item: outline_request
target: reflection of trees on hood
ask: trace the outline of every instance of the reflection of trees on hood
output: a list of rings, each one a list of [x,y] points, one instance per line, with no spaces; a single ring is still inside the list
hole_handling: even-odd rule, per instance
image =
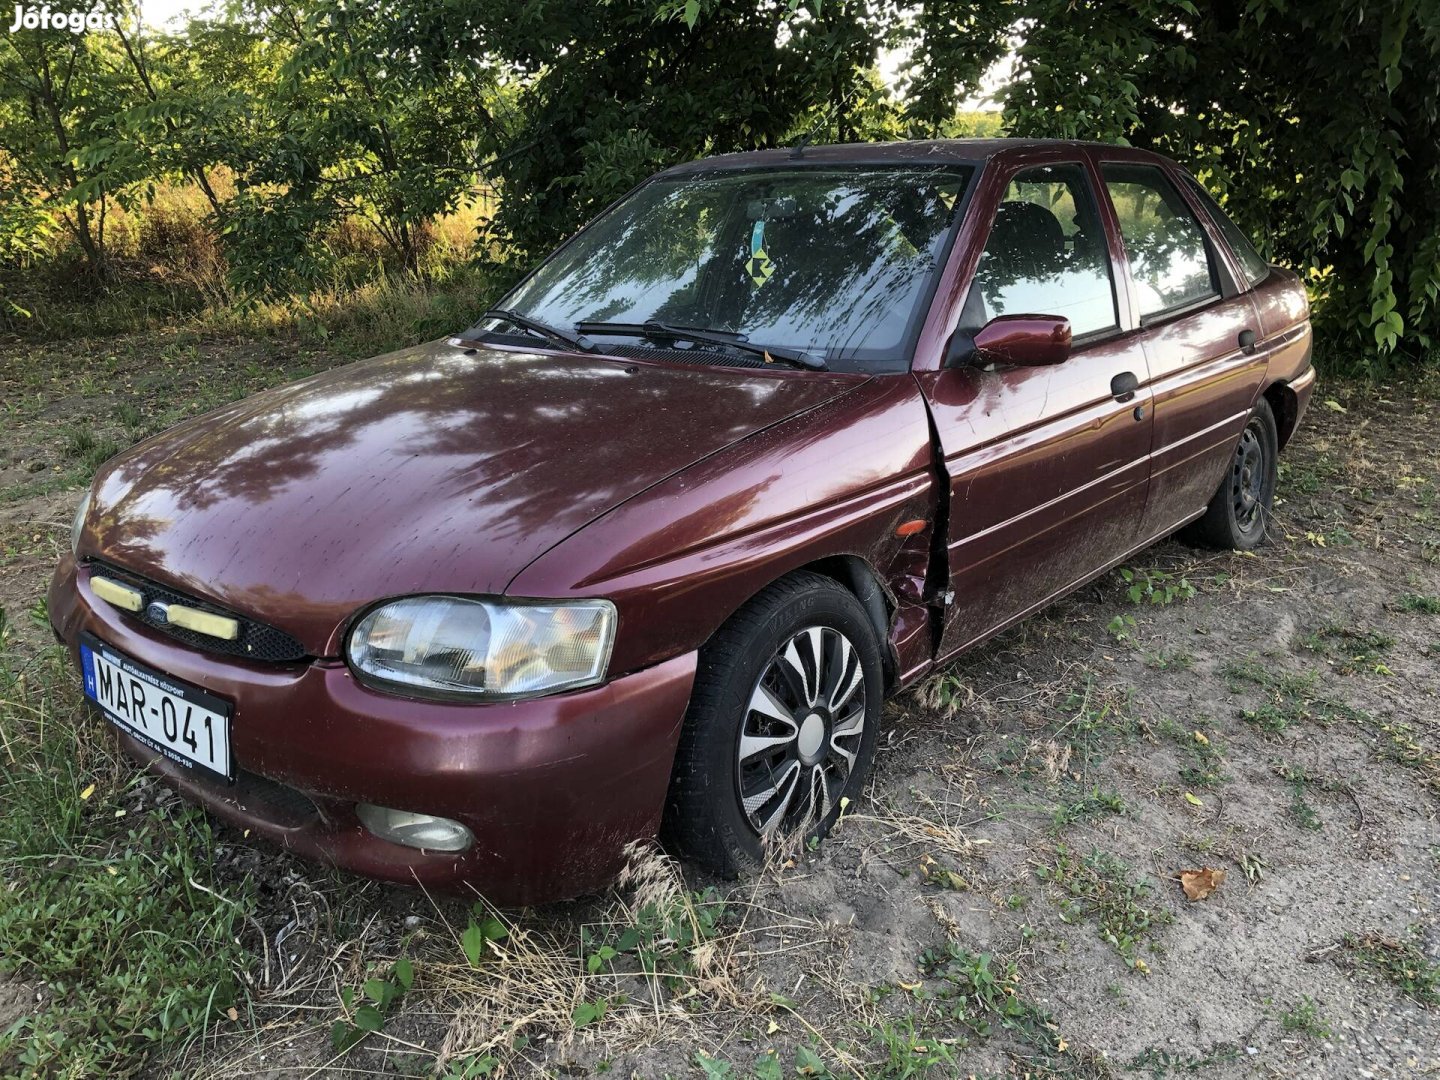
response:
[[[259,550],[278,513],[304,517],[315,528],[315,543],[342,545],[374,534],[375,521],[393,520],[379,509],[397,503],[414,506],[416,530],[455,528],[473,499],[483,496],[488,544],[522,546],[539,521],[556,518],[557,489],[569,492],[563,510],[582,524],[630,492],[637,473],[623,439],[587,443],[581,431],[636,429],[646,417],[664,429],[665,447],[651,456],[685,464],[753,430],[756,416],[779,415],[802,386],[767,375],[727,373],[694,392],[695,370],[656,371],[641,380],[629,377],[620,364],[516,352],[470,354],[435,344],[341,368],[238,402],[179,426],[127,452],[97,479],[95,531],[99,551],[123,565],[145,565],[180,543]],[[583,450],[591,468],[582,482],[566,455]]]

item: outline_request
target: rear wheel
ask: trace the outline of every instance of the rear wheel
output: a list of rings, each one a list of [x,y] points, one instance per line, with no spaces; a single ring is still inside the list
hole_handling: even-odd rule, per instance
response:
[[[1272,410],[1267,400],[1261,398],[1255,406],[1237,443],[1224,479],[1203,516],[1185,529],[1185,538],[1208,547],[1251,550],[1265,540],[1272,512],[1278,465],[1278,433]]]
[[[873,760],[882,693],[882,673],[878,643],[865,612],[854,596],[829,578],[802,571],[767,587],[726,623],[701,652],[697,679],[681,738],[666,813],[666,838],[686,857],[727,875],[762,864],[766,847],[790,837],[824,834],[840,814],[841,800],[857,796]]]

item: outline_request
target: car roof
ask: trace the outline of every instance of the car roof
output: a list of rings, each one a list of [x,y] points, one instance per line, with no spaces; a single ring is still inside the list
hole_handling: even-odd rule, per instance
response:
[[[664,171],[659,175],[675,176],[731,169],[739,169],[796,163],[853,164],[980,164],[992,158],[1028,151],[1077,147],[1100,149],[1129,160],[1169,161],[1154,152],[1109,143],[1074,140],[1007,138],[917,140],[882,143],[857,143],[781,148],[717,155],[680,164]]]

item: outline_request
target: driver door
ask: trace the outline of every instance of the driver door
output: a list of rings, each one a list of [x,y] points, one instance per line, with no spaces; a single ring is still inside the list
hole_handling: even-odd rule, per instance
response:
[[[1145,353],[1125,303],[1117,303],[1116,275],[1121,256],[1109,217],[1102,217],[1091,167],[1078,161],[1014,168],[1006,181],[961,314],[951,366],[916,374],[931,410],[951,493],[947,543],[952,600],[948,607],[938,655],[941,659],[1022,617],[1127,554],[1140,543],[1152,438],[1151,399]],[[964,342],[997,315],[1064,315],[1074,334],[1072,353],[1064,363],[1049,367],[981,366],[965,355]]]

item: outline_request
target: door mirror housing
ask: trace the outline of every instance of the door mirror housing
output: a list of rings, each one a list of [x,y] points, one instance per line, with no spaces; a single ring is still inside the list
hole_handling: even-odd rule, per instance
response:
[[[1071,323],[1066,317],[1024,314],[998,316],[985,325],[973,338],[975,359],[979,362],[1021,367],[1055,366],[1064,362],[1070,357],[1072,339]]]

